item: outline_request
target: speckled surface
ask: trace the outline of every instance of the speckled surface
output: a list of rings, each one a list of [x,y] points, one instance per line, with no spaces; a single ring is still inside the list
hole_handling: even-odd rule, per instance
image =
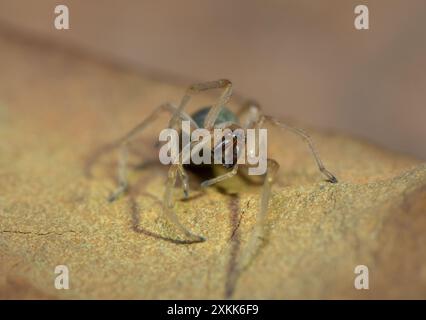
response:
[[[186,88],[150,79],[137,74],[48,47],[25,43],[0,34],[0,246],[0,298],[185,298],[367,298],[426,298],[426,251],[422,248],[426,242],[426,166],[419,161],[343,134],[309,129],[328,168],[338,176],[340,183],[333,185],[323,181],[307,151],[306,146],[290,134],[274,130],[269,131],[269,152],[281,165],[277,184],[274,188],[264,243],[247,270],[237,275],[235,267],[253,226],[260,193],[259,187],[237,178],[223,186],[226,193],[217,188],[210,188],[203,192],[196,186],[197,177],[190,177],[193,182],[190,201],[177,201],[176,211],[183,223],[196,233],[205,235],[208,240],[202,244],[181,245],[159,238],[180,239],[179,233],[161,217],[159,201],[164,189],[167,168],[153,164],[130,172],[131,192],[110,205],[105,199],[114,187],[116,155],[114,151],[102,155],[92,168],[92,177],[86,175],[87,164],[101,146],[121,136],[158,105],[166,101],[178,102]],[[158,132],[168,121],[164,116],[134,146],[133,164],[155,162],[157,155],[155,144]],[[354,290],[354,267],[359,264],[368,265],[370,272],[370,290]],[[68,265],[70,272],[70,290],[56,290],[53,286],[55,265]],[[207,95],[194,99],[190,109],[209,104],[213,98]],[[181,191],[176,188],[176,197],[181,198]]]

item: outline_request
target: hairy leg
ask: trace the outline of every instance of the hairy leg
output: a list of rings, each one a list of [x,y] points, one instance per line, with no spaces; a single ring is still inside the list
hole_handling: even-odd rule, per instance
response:
[[[217,118],[219,114],[222,109],[228,102],[232,94],[232,84],[229,80],[223,79],[225,80],[219,80],[217,83],[218,87],[223,89],[223,91],[218,101],[215,105],[212,106],[210,110],[206,116],[204,123],[204,128],[208,129],[206,130],[211,130],[214,126]]]
[[[256,216],[256,223],[252,232],[249,238],[246,248],[242,253],[239,265],[239,270],[245,269],[257,251],[264,236],[265,223],[268,210],[268,206],[271,194],[271,189],[276,177],[276,173],[279,169],[279,165],[276,161],[272,159],[267,159],[267,171],[265,177],[264,184],[263,184],[259,210]]]
[[[232,92],[232,85],[230,81],[225,79],[221,79],[221,80],[199,83],[191,85],[187,90],[180,103],[174,115],[169,123],[169,128],[177,128],[178,124],[179,116],[179,112],[182,112],[190,100],[192,95],[205,91],[213,89],[224,89],[218,101],[211,109],[206,117],[205,124],[208,120],[209,127],[203,126],[208,129],[212,128],[219,112],[223,105],[227,103]]]
[[[237,113],[238,118],[239,118],[244,129],[251,128],[259,128],[258,122],[261,115],[261,110],[258,103],[256,101],[252,100],[247,100],[243,105],[239,111]]]
[[[338,182],[337,178],[329,171],[325,167],[315,146],[310,136],[302,130],[291,126],[284,123],[270,116],[266,116],[262,114],[260,107],[255,101],[247,101],[244,105],[240,112],[240,116],[245,115],[247,119],[246,124],[246,128],[261,128],[265,121],[270,123],[281,128],[286,129],[303,139],[308,146],[320,172],[326,176],[328,182],[334,183]]]
[[[179,220],[174,210],[174,206],[175,204],[173,198],[173,192],[176,181],[177,174],[182,175],[184,171],[182,164],[172,164],[168,172],[168,176],[166,185],[166,189],[164,194],[163,205],[163,212],[166,217],[171,222],[186,236],[191,240],[197,242],[201,242],[206,241],[204,237],[194,234],[185,227]]]
[[[238,164],[235,164],[232,168],[232,170],[224,174],[208,180],[203,181],[201,184],[202,187],[207,187],[219,182],[230,178],[236,175],[238,171]]]
[[[336,177],[332,173],[326,169],[312,140],[309,135],[302,130],[285,124],[278,120],[274,118],[269,116],[265,116],[265,120],[281,128],[286,129],[302,138],[307,144],[316,162],[317,166],[321,173],[323,173],[326,177],[328,182],[333,183],[337,183],[338,181]]]

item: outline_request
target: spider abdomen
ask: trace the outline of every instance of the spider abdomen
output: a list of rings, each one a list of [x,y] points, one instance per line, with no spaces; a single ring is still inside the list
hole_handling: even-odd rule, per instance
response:
[[[227,107],[223,107],[220,112],[215,122],[215,126],[222,123],[232,121],[230,122],[238,123],[238,120],[235,114],[230,110]],[[204,122],[207,115],[211,108],[211,106],[206,106],[208,107],[204,107],[197,111],[193,114],[192,115],[193,120],[195,121],[200,128],[204,128]]]

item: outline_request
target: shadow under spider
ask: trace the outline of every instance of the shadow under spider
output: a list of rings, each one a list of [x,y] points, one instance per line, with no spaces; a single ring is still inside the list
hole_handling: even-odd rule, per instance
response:
[[[238,229],[241,221],[242,215],[240,211],[240,197],[236,194],[231,194],[230,197],[231,197],[229,205],[230,213],[231,230],[230,243],[230,251],[226,275],[225,286],[225,299],[230,299],[234,293],[238,278],[240,273],[238,269],[238,263],[237,259],[240,251],[241,243],[240,235]]]
[[[141,179],[134,185],[129,188],[128,196],[131,210],[131,227],[134,232],[146,235],[146,236],[180,245],[185,244],[195,244],[201,242],[194,240],[183,240],[171,238],[149,230],[140,226],[140,211],[136,200],[136,196],[142,195],[148,197],[152,199],[158,203],[160,207],[164,204],[156,197],[149,193],[145,191],[141,191],[141,186],[146,184],[149,179]],[[150,162],[147,162],[135,167],[139,170],[146,169],[152,166],[158,165],[158,161],[154,161]],[[201,194],[195,194],[182,201],[189,201],[197,198],[203,195]]]
[[[137,204],[134,196],[130,196],[129,201],[131,206],[132,218],[132,230],[137,233],[138,233],[161,240],[167,241],[172,243],[181,245],[184,244],[195,244],[201,242],[194,240],[183,240],[170,238],[154,232],[140,226],[139,225],[140,221],[138,205]],[[140,193],[146,196],[151,197],[158,201],[158,199],[151,195],[145,192]]]
[[[238,258],[241,247],[241,242],[239,228],[242,217],[242,213],[240,209],[240,198],[238,194],[234,193],[228,193],[225,188],[216,187],[220,192],[230,197],[229,205],[230,215],[231,233],[229,238],[230,250],[228,262],[225,273],[226,273],[225,286],[225,299],[229,299],[233,296],[241,270],[238,269]],[[140,215],[138,206],[136,202],[136,195],[142,195],[152,199],[161,205],[161,201],[151,194],[144,191],[140,191],[141,182],[139,182],[129,195],[129,200],[131,208],[132,218],[132,229],[133,231],[153,238],[170,242],[174,244],[183,245],[201,243],[197,241],[173,239],[151,231],[145,228],[139,226],[140,220]],[[196,198],[203,195],[199,193],[193,197]],[[182,201],[189,201],[190,199],[180,200]]]
[[[145,186],[151,177],[148,178],[140,179],[136,184],[129,186],[127,198],[128,196],[131,210],[131,229],[135,232],[157,239],[167,241],[176,244],[194,244],[198,241],[188,240],[182,240],[170,238],[154,232],[139,226],[140,222],[139,211],[136,199],[136,195],[142,195],[153,199],[157,202],[161,202],[156,197],[146,192],[141,190],[142,182]],[[90,179],[93,177],[92,173],[92,169],[94,165],[104,154],[108,153],[117,148],[117,143],[111,143],[100,147],[90,154],[88,156],[85,162],[83,171],[86,178]],[[130,167],[136,170],[144,170],[156,167],[164,167],[155,159],[151,159],[140,164],[132,166],[129,164]],[[111,173],[116,171],[112,170],[108,170],[108,177],[115,181],[115,177]],[[201,195],[195,195],[186,200],[193,199]]]

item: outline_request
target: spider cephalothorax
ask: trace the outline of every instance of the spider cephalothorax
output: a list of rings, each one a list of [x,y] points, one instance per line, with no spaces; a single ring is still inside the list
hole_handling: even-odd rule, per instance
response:
[[[240,136],[234,132],[234,130],[240,128],[238,117],[227,107],[224,106],[219,113],[214,125],[217,128],[227,124],[227,128],[225,130],[225,134],[216,141],[214,140],[214,136],[212,134],[211,150],[209,150],[210,156],[210,164],[221,164],[227,169],[234,167],[242,150],[238,141],[238,139],[245,139],[245,136]],[[195,112],[191,116],[195,124],[200,128],[204,128],[204,122],[212,106],[206,106]],[[200,150],[200,156],[203,157],[203,150]],[[179,146],[183,149],[182,142]],[[217,158],[214,157],[219,154]]]

